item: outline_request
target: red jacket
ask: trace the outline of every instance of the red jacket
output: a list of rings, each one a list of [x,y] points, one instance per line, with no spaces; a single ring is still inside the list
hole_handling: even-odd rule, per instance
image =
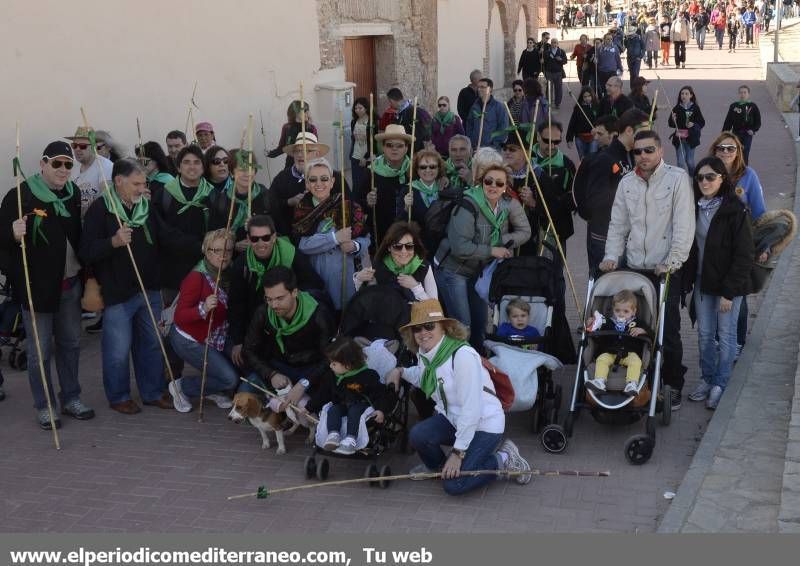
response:
[[[192,271],[182,280],[178,302],[174,315],[174,322],[180,330],[189,335],[199,342],[205,342],[208,335],[208,319],[201,316],[199,307],[212,292],[212,288],[205,275],[197,271]],[[227,307],[220,301],[214,311],[212,330],[224,324],[227,319]]]

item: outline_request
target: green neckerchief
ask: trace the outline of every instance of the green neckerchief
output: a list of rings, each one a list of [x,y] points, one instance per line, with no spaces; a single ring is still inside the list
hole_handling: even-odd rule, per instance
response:
[[[231,225],[231,231],[235,233],[239,228],[244,226],[248,218],[248,203],[259,196],[261,192],[261,185],[253,181],[250,195],[246,194],[240,197],[235,191],[234,182],[225,188],[225,192],[230,201],[235,198],[236,202],[236,213]]]
[[[148,244],[153,245],[153,241],[147,223],[149,215],[149,199],[142,197],[140,201],[133,206],[131,215],[129,215],[113,184],[111,184],[108,191],[104,191],[102,195],[107,209],[110,213],[118,215],[122,222],[131,228],[142,228],[144,232]]]
[[[208,182],[205,178],[201,177],[200,182],[194,195],[191,200],[187,200],[183,193],[180,183],[180,175],[164,185],[164,187],[177,202],[183,205],[178,211],[179,215],[185,212],[191,207],[195,207],[202,210],[207,218],[208,210],[203,202],[211,194],[214,189],[213,185]]]
[[[419,268],[424,261],[415,254],[409,263],[403,266],[398,266],[391,256],[388,253],[383,259],[383,263],[389,271],[396,275],[404,274],[405,275],[413,275]]]
[[[439,124],[440,130],[440,134],[444,134],[447,127],[455,121],[455,115],[451,110],[446,113],[437,112],[433,115],[433,120]]]
[[[468,345],[466,341],[455,339],[445,335],[442,340],[438,349],[432,360],[429,361],[422,353],[419,357],[425,365],[419,387],[425,394],[429,399],[437,387],[438,381],[436,374],[436,369],[448,361],[455,354],[456,350],[463,346]],[[440,395],[447,411],[447,403],[443,388],[440,387]]]
[[[291,268],[295,256],[296,250],[287,237],[278,237],[273,247],[271,257],[266,265],[256,257],[252,246],[248,247],[246,253],[246,260],[249,271],[257,275],[256,284],[256,288],[261,289],[263,277],[267,270],[277,266],[281,266]]]
[[[539,153],[539,144],[536,144],[533,149],[534,150],[533,159],[534,165],[543,169],[550,167],[560,169],[558,168],[565,169],[563,188],[566,192],[570,176],[564,165],[564,154],[559,150],[557,150],[555,155],[549,158],[542,157]]]
[[[491,246],[498,246],[502,244],[501,233],[501,228],[508,216],[508,210],[502,210],[496,215],[491,209],[481,186],[476,186],[464,191],[464,194],[471,197],[476,203],[483,214],[493,227],[491,235]]]
[[[342,374],[336,374],[336,382],[337,386],[344,380],[358,374],[359,373],[368,369],[369,369],[367,365],[364,365],[360,367],[346,372]]]
[[[403,161],[399,169],[395,169],[387,164],[384,156],[381,156],[374,160],[371,166],[372,170],[377,174],[383,177],[390,178],[398,177],[399,183],[404,185],[407,181],[406,176],[411,164],[410,158],[408,156],[404,156]]]
[[[431,203],[437,200],[439,192],[438,185],[435,180],[433,186],[428,186],[420,179],[415,179],[412,183],[412,188],[420,192],[420,194],[426,207],[430,207]]]
[[[458,170],[450,158],[445,161],[446,175],[450,179],[451,184],[455,187],[462,187],[466,185],[459,175]],[[472,164],[471,160],[469,160],[466,167],[471,170]]]
[[[736,101],[736,105],[743,106],[752,103],[751,99],[746,101]]]
[[[302,291],[297,294],[297,307],[292,320],[288,322],[284,319],[276,314],[272,308],[267,307],[268,324],[275,330],[275,339],[282,354],[285,353],[284,336],[291,335],[295,333],[307,324],[316,310],[318,303],[311,295],[306,292]]]
[[[155,181],[161,183],[165,185],[175,179],[175,177],[168,173],[159,171],[151,174],[146,178],[150,182]]]
[[[68,217],[72,217],[64,203],[73,196],[75,188],[71,180],[66,182],[66,195],[60,198],[46,183],[41,176],[41,174],[36,174],[30,178],[26,178],[16,157],[13,162],[14,169],[20,173],[27,183],[29,188],[34,196],[39,200],[43,202],[52,204],[55,212],[57,216]],[[41,228],[44,216],[34,213],[32,241],[33,245],[37,245],[37,241],[40,237],[45,243],[49,245],[49,241]]]

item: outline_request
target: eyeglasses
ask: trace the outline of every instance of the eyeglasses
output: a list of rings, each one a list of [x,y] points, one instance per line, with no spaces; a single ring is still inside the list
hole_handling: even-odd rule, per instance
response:
[[[260,235],[262,236],[249,235],[248,238],[251,243],[256,243],[260,241],[265,242],[267,242],[271,240],[274,235],[273,233],[268,233],[270,234]]]
[[[86,150],[89,146],[89,144],[81,143],[76,143],[74,141],[71,145],[72,148],[75,149]]]
[[[655,146],[646,146],[648,147],[640,148],[634,148],[632,151],[633,155],[638,156],[642,155],[643,153],[646,154],[650,155],[655,153],[657,149]]]
[[[208,250],[207,251],[217,255],[232,256],[234,251],[233,248],[208,248]]]
[[[319,177],[308,177],[307,180],[309,184],[314,184],[318,182],[325,183],[329,182],[331,177],[327,176],[321,176]]]
[[[716,146],[715,150],[716,152],[727,153],[735,153],[737,150],[737,146],[734,144],[722,144],[717,146]]]
[[[418,170],[422,171],[427,170],[436,170],[440,167],[439,166],[435,164],[430,164],[426,165],[420,165],[418,166]]]
[[[45,161],[50,164],[53,169],[58,169],[63,166],[66,170],[71,170],[74,165],[74,161],[56,160],[51,160],[45,157]]]
[[[404,249],[407,251],[412,251],[415,249],[415,245],[412,241],[412,243],[397,243],[391,245],[391,250],[399,252]]]
[[[406,147],[406,144],[402,142],[385,142],[384,145],[385,148],[394,149],[401,149]]]
[[[716,173],[711,173],[701,174],[699,173],[695,175],[695,179],[699,182],[703,182],[704,181],[708,182],[712,182],[718,178],[722,177],[722,174]]]
[[[99,150],[107,146],[106,145],[105,143],[97,143],[96,145],[96,149]]]
[[[551,139],[540,137],[540,141],[544,144],[549,145],[556,145],[556,146],[560,144],[562,140],[560,139]]]
[[[523,92],[523,89],[519,88],[516,88],[512,90],[515,92]]]
[[[502,180],[498,179],[494,179],[490,177],[483,178],[483,184],[488,187],[490,186],[494,186],[498,188],[504,188],[506,183]]]
[[[228,165],[229,161],[230,160],[226,157],[222,158],[215,158],[211,160],[211,164],[218,166],[224,164],[224,165]]]
[[[413,334],[418,334],[424,330],[429,332],[433,331],[436,327],[436,322],[429,322],[419,325],[413,326],[411,329]]]

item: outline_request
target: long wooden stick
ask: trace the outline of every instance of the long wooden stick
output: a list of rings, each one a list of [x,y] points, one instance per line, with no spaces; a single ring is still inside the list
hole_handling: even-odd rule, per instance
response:
[[[300,85],[300,102],[302,142],[303,157],[304,165],[304,170],[307,166],[307,153],[306,130],[306,120],[305,107],[304,92],[303,83],[301,80]],[[305,170],[302,174],[305,175]]]
[[[654,114],[656,109],[659,90],[657,87],[655,90],[654,96],[649,115],[649,120],[650,128],[652,129],[653,124],[654,120]]]
[[[369,101],[369,129],[368,134],[369,138],[370,172],[370,192],[375,193],[375,183],[374,164],[375,160],[374,151],[374,95],[371,91]],[[376,203],[372,205],[373,234],[375,250],[381,244],[378,241],[378,227],[376,211]]]
[[[33,302],[31,288],[25,235],[20,240],[24,276],[28,301],[28,306],[41,381],[47,403],[50,424],[56,449],[60,450],[60,442],[55,421],[55,415],[45,372],[40,339],[36,317],[36,313]],[[16,156],[15,171],[18,215],[20,220],[25,219],[22,210],[22,196],[20,174],[20,133],[19,122],[16,122]]]
[[[441,471],[415,474],[406,474],[378,477],[366,477],[328,482],[322,482],[269,490],[264,486],[260,486],[257,492],[253,492],[227,497],[227,501],[255,497],[259,499],[264,499],[271,495],[315,488],[387,481],[430,479],[440,479],[444,475]],[[506,478],[522,476],[561,477],[607,477],[611,475],[610,471],[555,470],[548,470],[533,469],[525,471],[479,470],[460,471],[459,477],[473,477],[489,475]]]
[[[592,121],[583,109],[581,104],[580,103],[575,97],[571,90],[572,89],[568,89],[568,92],[570,96],[573,100],[589,124],[590,124],[591,128],[594,128],[594,125]]]
[[[240,376],[240,380],[248,384],[262,392],[266,394],[267,396],[278,400],[285,401],[283,398],[250,380]],[[303,416],[315,424],[319,424],[320,420],[307,413]],[[289,407],[298,411],[300,411],[302,408],[294,404],[288,403]]]
[[[267,186],[271,185],[272,179],[269,163],[268,148],[263,117],[261,110],[259,108],[260,122],[260,127],[264,145],[265,162],[268,184]]]
[[[340,150],[339,154],[340,164],[341,205],[342,219],[342,230],[347,226],[347,207],[345,183],[344,138],[344,131],[343,110],[340,106],[339,142]],[[347,275],[347,255],[344,250],[340,250],[342,255],[342,272],[341,276],[340,305],[342,310],[344,310],[347,295],[346,291]]]
[[[165,348],[158,324],[153,311],[146,288],[144,284],[130,244],[129,242],[126,247],[141,292],[157,339],[158,340],[168,376],[171,382],[175,380],[169,360]],[[102,173],[101,167],[101,177],[104,192],[107,194],[112,205],[114,215],[120,228],[124,226],[119,214],[116,201],[113,197],[108,181]],[[84,124],[87,130],[90,130],[89,122],[83,106],[80,109]],[[96,144],[92,143],[91,145],[95,158],[98,158]]]
[[[137,115],[136,119],[137,133],[139,144],[139,161],[144,167],[144,159],[146,158],[145,154],[145,150],[142,139],[140,123],[139,117]]]
[[[418,98],[415,96],[413,104],[412,121],[412,126],[411,137],[412,135],[410,154],[410,166],[412,170],[409,171],[408,190],[410,195],[412,195],[412,204],[413,202],[413,189],[412,185],[413,181],[414,153],[416,139],[415,135]],[[413,203],[408,210],[408,221],[411,222]]]
[[[488,103],[488,95],[487,98],[483,101],[481,117],[479,128],[479,135],[477,141],[476,150],[481,147],[483,130],[484,128],[484,121],[487,103]]]
[[[194,101],[198,82],[195,81],[192,94],[189,102],[188,107],[187,117],[185,131],[186,129],[188,135],[190,124],[191,126],[191,132],[193,143],[197,144],[197,140],[192,107],[196,107],[195,99]]]
[[[548,81],[547,85],[548,89],[548,129],[552,135],[552,120],[551,111],[552,107],[551,92],[550,82]],[[548,159],[548,176],[552,177],[552,155]],[[547,151],[552,152],[553,147],[551,148]]]

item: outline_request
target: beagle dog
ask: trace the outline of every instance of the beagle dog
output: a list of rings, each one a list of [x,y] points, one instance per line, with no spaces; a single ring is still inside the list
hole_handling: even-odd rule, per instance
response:
[[[289,420],[285,414],[277,413],[264,405],[257,394],[245,392],[238,392],[233,398],[233,406],[228,415],[228,419],[237,424],[242,423],[246,417],[250,424],[258,430],[262,439],[262,449],[270,449],[270,442],[267,432],[275,432],[278,447],[276,453],[281,455],[286,453],[284,435],[291,435],[298,427],[298,423],[293,423],[289,430],[284,430],[284,426]]]

